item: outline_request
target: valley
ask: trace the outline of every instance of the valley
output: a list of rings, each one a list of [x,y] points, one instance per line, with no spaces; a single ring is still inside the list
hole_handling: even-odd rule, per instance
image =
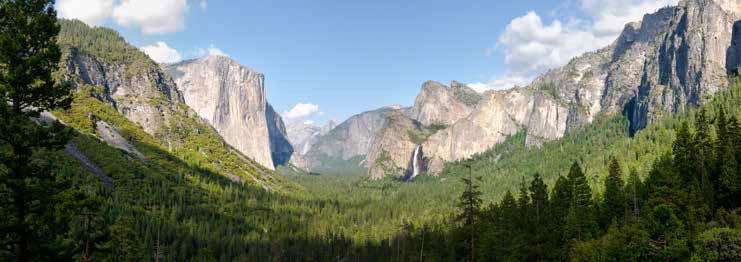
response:
[[[53,3],[45,1],[0,0],[0,51],[0,173],[1,261],[568,261],[735,261],[740,258],[741,192],[741,81],[737,67],[741,66],[741,2],[730,0],[685,0],[644,15],[641,21],[629,22],[610,45],[576,56],[565,65],[547,70],[525,86],[483,91],[461,82],[423,81],[411,106],[389,105],[318,125],[276,110],[268,99],[265,75],[222,53],[169,63],[157,62],[114,29],[56,17]]]

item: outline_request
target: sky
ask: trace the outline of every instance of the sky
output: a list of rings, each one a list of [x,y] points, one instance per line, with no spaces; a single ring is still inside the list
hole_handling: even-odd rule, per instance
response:
[[[264,74],[268,100],[287,122],[305,122],[319,125],[329,119],[341,121],[355,114],[389,105],[412,105],[422,83],[430,79],[447,84],[452,80],[467,83],[478,91],[509,88],[526,85],[534,78],[549,69],[563,65],[579,54],[607,46],[615,40],[627,22],[640,20],[643,14],[653,12],[662,7],[676,4],[678,0],[530,0],[508,1],[486,0],[378,0],[368,1],[322,0],[56,0],[59,17],[81,20],[92,26],[103,26],[115,29],[131,44],[138,47],[158,62],[172,62],[211,55],[229,56],[241,64]]]

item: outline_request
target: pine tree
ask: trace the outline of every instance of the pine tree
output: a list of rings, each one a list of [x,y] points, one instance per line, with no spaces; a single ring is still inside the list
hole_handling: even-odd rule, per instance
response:
[[[501,260],[514,260],[515,254],[515,242],[514,240],[517,235],[518,216],[517,213],[518,207],[517,202],[510,191],[507,191],[501,203],[501,219],[498,226],[500,233],[499,234],[504,251],[501,255]]]
[[[596,223],[592,215],[592,210],[591,189],[588,184],[586,178],[579,165],[576,161],[571,168],[568,177],[569,181],[572,186],[572,195],[570,204],[566,218],[566,223],[564,231],[565,239],[570,240],[587,240],[592,238],[594,231],[596,227]]]
[[[548,237],[548,225],[552,222],[549,215],[549,202],[547,185],[543,181],[537,172],[530,186],[530,191],[532,202],[532,214],[533,218],[531,224],[534,229],[532,233],[532,240],[529,244],[532,249],[532,255],[529,260],[536,261],[542,261],[546,259],[546,253]]]
[[[461,179],[465,187],[465,188],[461,195],[457,207],[459,208],[459,212],[457,219],[462,225],[468,257],[468,261],[475,261],[476,247],[476,241],[478,232],[476,227],[480,219],[481,207],[482,201],[481,196],[482,192],[478,189],[479,187],[476,183],[476,181],[481,181],[481,177],[473,177],[469,164],[469,176]]]
[[[674,158],[674,165],[680,176],[683,186],[693,191],[698,188],[699,182],[695,174],[697,169],[695,166],[697,162],[693,160],[693,156],[696,152],[693,140],[693,136],[690,132],[687,122],[683,122],[677,131],[677,136],[673,145],[672,151]]]
[[[528,239],[531,235],[532,220],[532,216],[529,193],[523,177],[520,185],[519,196],[517,202],[517,215],[515,227],[515,235],[512,239],[511,249],[513,254],[510,257],[511,260],[528,260],[527,257],[530,247],[528,244]]]
[[[714,199],[714,190],[712,182],[711,174],[713,171],[713,164],[715,161],[713,142],[712,138],[709,133],[710,131],[710,127],[705,108],[703,107],[698,112],[695,117],[695,123],[696,129],[694,137],[694,147],[696,151],[693,155],[696,176],[699,177],[700,189],[704,204],[711,208],[713,207]]]
[[[736,203],[738,194],[738,173],[739,171],[732,147],[734,145],[727,144],[721,145],[718,153],[720,162],[718,170],[719,171],[718,180],[718,197],[721,205],[727,208],[733,209],[737,207]]]
[[[625,218],[624,216],[626,207],[625,195],[623,189],[622,170],[616,158],[613,157],[610,162],[609,169],[609,173],[605,181],[605,192],[603,197],[601,217],[602,216],[601,226],[605,229],[614,221],[620,223],[624,222]]]
[[[566,219],[571,203],[573,187],[567,177],[559,176],[556,181],[553,191],[551,193],[551,203],[549,211],[552,221],[550,228],[550,242],[555,246],[560,248],[554,252],[554,256],[562,260],[565,259],[565,250],[563,250],[564,245],[567,241],[565,232],[564,232],[566,225]]]
[[[629,178],[624,191],[626,192],[626,203],[628,207],[630,222],[634,224],[638,223],[641,215],[641,209],[645,202],[645,188],[643,183],[638,176],[637,170],[633,169],[630,174]]]
[[[25,261],[46,255],[54,256],[52,252],[43,250],[49,248],[49,240],[41,241],[41,239],[55,238],[66,230],[31,218],[53,209],[56,194],[65,189],[58,186],[58,181],[48,172],[43,172],[35,168],[31,160],[35,152],[44,149],[58,149],[66,143],[70,133],[58,123],[48,125],[35,123],[31,118],[38,118],[43,111],[69,107],[69,87],[57,84],[52,75],[57,70],[61,54],[56,42],[59,29],[52,0],[1,0],[0,5],[0,147],[4,151],[0,155],[1,170],[0,175],[0,194],[8,197],[0,203],[7,213],[0,225],[5,235],[0,240],[11,240],[17,261]]]

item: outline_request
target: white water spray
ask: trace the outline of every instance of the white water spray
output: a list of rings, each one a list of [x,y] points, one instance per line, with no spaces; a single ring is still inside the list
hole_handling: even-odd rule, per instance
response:
[[[421,145],[417,145],[417,146],[415,149],[413,157],[413,162],[412,166],[413,170],[412,169],[412,174],[411,178],[412,178],[416,177],[419,173],[420,168],[419,164],[419,153],[421,149]]]

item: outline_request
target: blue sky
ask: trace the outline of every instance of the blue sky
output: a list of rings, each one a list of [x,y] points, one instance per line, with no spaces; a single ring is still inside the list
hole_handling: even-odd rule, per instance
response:
[[[225,54],[242,64],[265,74],[268,100],[280,112],[292,111],[286,121],[313,120],[320,123],[328,119],[342,120],[354,114],[392,104],[411,105],[423,81],[432,80],[448,83],[451,79],[471,84],[478,89],[496,89],[525,84],[544,70],[563,64],[575,55],[607,45],[616,37],[625,22],[639,19],[642,14],[677,1],[635,0],[616,1],[597,0],[546,1],[540,0],[502,1],[449,1],[439,0],[417,1],[381,0],[369,1],[325,0],[255,1],[177,0],[57,0],[60,16],[80,19],[92,25],[101,25],[117,29],[131,44],[145,49],[155,60],[172,61],[202,56],[210,51]]]

